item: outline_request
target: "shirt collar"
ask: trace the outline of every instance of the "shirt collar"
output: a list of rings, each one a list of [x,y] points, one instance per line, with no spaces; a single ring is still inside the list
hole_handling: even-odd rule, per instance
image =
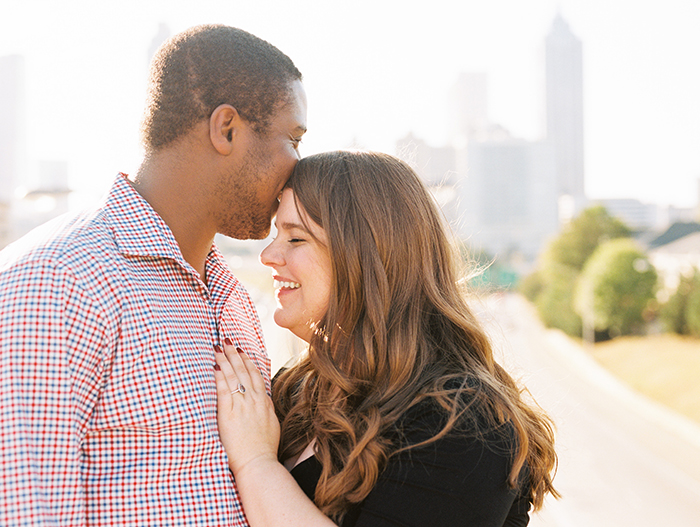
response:
[[[121,253],[127,255],[164,257],[184,262],[181,251],[170,229],[150,205],[133,187],[128,180],[126,174],[120,173],[115,180],[105,200],[104,208],[114,233],[115,242]]]
[[[206,268],[208,288],[212,297],[227,297],[231,290],[239,285],[237,278],[233,274],[227,264],[224,257],[215,244],[213,245],[206,261]]]
[[[104,208],[109,217],[114,234],[115,242],[121,253],[136,256],[160,257],[175,260],[197,277],[200,276],[184,258],[171,230],[156,211],[151,206],[131,185],[125,174],[119,173],[105,201]],[[213,244],[206,260],[206,267],[208,287],[211,294],[216,297],[220,295],[227,296],[226,292],[230,290],[239,283],[228,267],[223,256],[216,246]]]

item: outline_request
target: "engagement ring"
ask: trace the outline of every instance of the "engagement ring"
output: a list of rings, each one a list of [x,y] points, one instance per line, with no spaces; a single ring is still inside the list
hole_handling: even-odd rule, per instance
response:
[[[246,390],[244,386],[243,385],[239,383],[236,389],[231,391],[231,393],[232,395],[238,393],[244,394]]]

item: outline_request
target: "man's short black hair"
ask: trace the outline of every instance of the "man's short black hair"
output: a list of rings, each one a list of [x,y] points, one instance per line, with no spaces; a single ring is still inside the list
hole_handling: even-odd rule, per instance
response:
[[[200,25],[174,36],[160,47],[152,62],[149,80],[148,101],[142,127],[143,142],[147,150],[154,151],[162,148],[188,133],[197,122],[210,117],[215,108],[224,103],[232,105],[245,120],[252,124],[255,132],[264,133],[277,109],[289,97],[292,81],[302,79],[301,73],[287,56],[271,44],[240,29],[222,25]]]

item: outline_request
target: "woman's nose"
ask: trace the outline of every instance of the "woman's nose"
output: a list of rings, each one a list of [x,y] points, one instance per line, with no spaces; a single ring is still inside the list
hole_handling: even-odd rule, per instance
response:
[[[263,265],[271,267],[280,265],[283,263],[283,259],[276,245],[275,240],[262,250],[260,256],[260,260]]]

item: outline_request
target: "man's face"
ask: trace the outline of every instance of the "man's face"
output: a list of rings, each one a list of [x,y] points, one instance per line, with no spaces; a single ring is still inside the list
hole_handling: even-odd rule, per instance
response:
[[[300,81],[294,81],[289,102],[278,109],[265,133],[259,135],[249,126],[244,129],[240,140],[241,149],[239,153],[232,161],[233,165],[231,171],[221,181],[216,193],[225,198],[217,214],[218,232],[237,239],[264,239],[269,233],[272,219],[277,209],[279,196],[294,167],[300,158],[299,144],[306,129],[307,104],[304,88]]]

